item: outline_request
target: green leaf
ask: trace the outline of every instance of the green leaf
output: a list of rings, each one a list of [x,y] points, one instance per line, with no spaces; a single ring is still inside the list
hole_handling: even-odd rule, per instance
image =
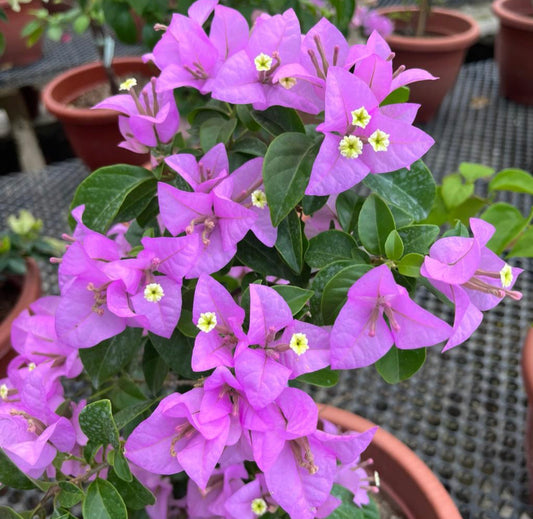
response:
[[[464,202],[447,213],[447,221],[451,223],[457,220],[461,220],[466,225],[468,225],[470,218],[475,216],[490,202],[483,198],[473,195]]]
[[[348,190],[338,195],[336,202],[336,210],[339,222],[342,228],[345,232],[350,233],[357,228],[357,223],[361,209],[366,198],[358,195],[354,190]]]
[[[133,481],[133,476],[130,469],[129,465],[123,454],[120,450],[113,450],[108,453],[108,461],[113,467],[116,474],[122,481],[129,482]]]
[[[326,284],[322,295],[321,308],[323,319],[325,324],[333,324],[339,312],[346,302],[348,292],[352,285],[362,276],[371,269],[371,266],[364,264],[354,264],[343,269],[332,277]]]
[[[79,423],[81,428],[84,433],[93,443],[105,446],[111,444],[115,449],[119,449],[119,435],[118,430],[113,418],[110,400],[104,399],[86,405],[79,414]]]
[[[495,171],[494,169],[480,164],[464,162],[459,165],[459,173],[465,178],[467,182],[472,183],[479,179],[483,178],[487,178],[493,175]]]
[[[144,402],[127,407],[118,412],[115,416],[115,421],[118,429],[120,430],[127,426],[139,418],[143,416],[150,410],[154,403],[158,401],[158,399],[154,400],[148,400]]]
[[[424,348],[409,350],[405,350],[399,349],[393,346],[386,355],[376,362],[375,365],[378,372],[387,383],[394,384],[408,379],[419,370],[424,363],[426,358],[426,349]]]
[[[329,197],[327,196],[318,196],[304,195],[302,202],[302,208],[305,215],[311,215],[315,212],[322,208],[326,203]]]
[[[81,359],[85,369],[90,376],[92,384],[97,388],[112,376],[121,371],[135,356],[142,341],[142,329],[127,327],[125,331],[113,337],[102,342],[96,346],[79,350]]]
[[[273,106],[263,111],[257,111],[253,110],[249,113],[253,119],[257,123],[269,133],[273,136],[277,136],[289,132],[305,133],[305,128],[300,118],[295,110],[279,106]]]
[[[87,15],[83,14],[81,14],[73,21],[72,26],[74,30],[77,34],[81,34],[87,30],[90,24],[90,19]]]
[[[306,383],[321,387],[333,387],[338,383],[339,379],[339,372],[332,370],[329,368],[323,368],[323,369],[313,372],[302,375],[296,378],[297,381]]]
[[[76,485],[68,481],[61,481],[57,484],[61,490],[57,495],[56,500],[60,507],[66,508],[70,508],[74,506],[82,500],[84,496],[84,492]]]
[[[297,314],[305,305],[310,298],[313,294],[313,291],[304,289],[299,287],[288,285],[276,285],[271,287],[282,296],[289,306],[293,315]]]
[[[404,256],[396,265],[400,274],[404,276],[416,278],[420,276],[420,268],[424,260],[424,256],[420,254],[413,253],[409,253]]]
[[[191,368],[192,351],[194,342],[192,338],[184,336],[177,328],[169,339],[150,333],[149,334],[150,341],[171,370],[185,378],[197,378],[198,374],[194,373]]]
[[[415,253],[420,254],[427,254],[431,245],[432,245],[438,236],[440,231],[439,227],[435,225],[429,225],[421,224],[419,225],[414,225],[398,229],[398,233],[402,240],[404,248],[403,254]]]
[[[456,208],[464,202],[468,200],[468,198],[472,196],[474,192],[474,184],[470,183],[463,183],[463,180],[460,174],[456,173],[445,176],[442,182],[441,195],[446,207],[450,210]]]
[[[153,346],[150,341],[147,341],[144,348],[142,365],[146,382],[153,395],[159,392],[168,373],[168,366]]]
[[[373,254],[384,256],[385,252],[385,242],[391,231],[395,230],[395,223],[391,212],[386,203],[379,197],[373,194],[371,194],[364,203],[359,215],[358,226],[358,232],[359,238],[366,250]]]
[[[4,34],[0,32],[0,56],[5,52],[6,42]]]
[[[333,513],[328,516],[327,519],[380,519],[380,513],[376,504],[372,498],[370,498],[370,503],[361,507],[357,506],[353,501],[353,493],[344,487],[334,483],[331,494],[341,500],[341,505],[335,509]]]
[[[115,0],[103,0],[102,5],[105,19],[115,32],[118,39],[124,43],[133,44],[137,42],[137,29],[130,10],[130,6],[124,2],[118,2]]]
[[[125,504],[121,496],[115,487],[108,481],[97,478],[89,485],[85,499],[84,499],[82,508],[83,516],[88,519],[127,519],[128,516]]]
[[[355,7],[355,0],[330,0],[331,5],[335,8],[335,25],[346,35],[348,31],[350,23],[354,15]]]
[[[261,243],[250,231],[238,245],[237,250],[237,259],[243,264],[251,268],[252,270],[265,276],[270,275],[288,280],[295,284],[303,284],[302,279],[308,278],[308,273],[304,271],[301,277],[296,275],[285,263],[275,248],[270,248]]]
[[[402,239],[399,234],[397,230],[392,230],[386,239],[384,248],[386,257],[392,260],[397,260],[401,258],[404,252],[404,245]]]
[[[219,117],[215,118],[212,118],[206,121],[201,125],[200,132],[200,143],[204,152],[208,151],[218,143],[223,143],[227,145],[236,127],[237,123],[237,119],[226,119]]]
[[[470,235],[467,227],[459,220],[457,220],[454,225],[454,227],[448,230],[444,233],[442,237],[446,237],[450,236],[455,237],[455,236],[466,237],[470,237]]]
[[[331,230],[320,233],[309,240],[309,245],[305,255],[306,262],[313,268],[321,268],[335,261],[346,259],[353,259],[352,251],[357,251],[357,245],[352,236],[344,232],[336,230]]]
[[[303,266],[303,236],[300,219],[295,211],[291,211],[287,217],[279,224],[275,247],[290,268],[297,273],[301,273]]]
[[[414,220],[412,216],[407,213],[397,206],[393,205],[389,205],[389,208],[392,212],[396,227],[397,228],[408,226],[412,224]]]
[[[497,230],[487,245],[492,250],[497,254],[502,254],[508,245],[524,230],[528,223],[529,219],[524,218],[520,211],[515,207],[509,204],[502,202],[498,202],[489,207],[481,216],[482,219],[494,225]]]
[[[533,175],[526,171],[519,169],[504,169],[497,174],[491,181],[489,184],[489,191],[501,190],[509,191],[533,194]]]
[[[0,519],[23,519],[23,517],[17,513],[17,512],[10,508],[6,506],[0,506]]]
[[[388,202],[399,207],[413,217],[415,221],[420,221],[427,217],[432,207],[436,189],[435,182],[431,173],[421,159],[412,164],[409,170],[404,168],[394,172],[375,175],[367,175],[362,182]]]
[[[410,93],[410,89],[406,86],[401,86],[395,90],[390,93],[380,104],[380,106],[390,105],[391,104],[404,103],[408,102]]]
[[[244,153],[256,157],[263,157],[266,153],[267,149],[267,145],[262,141],[256,138],[252,138],[248,137],[248,138],[239,139],[239,140],[235,142],[231,148],[231,151],[234,152]]]
[[[114,470],[111,469],[108,474],[108,480],[117,490],[122,497],[128,508],[132,510],[139,510],[144,509],[146,506],[155,504],[155,496],[148,489],[143,486],[134,475],[131,482],[126,482],[118,477]]]
[[[308,183],[312,167],[320,145],[311,138],[303,134],[291,132],[282,134],[274,139],[267,150],[263,164],[263,175],[265,191],[273,225],[277,227],[302,198]]]
[[[533,257],[533,227],[529,227],[524,233],[520,235],[516,242],[509,253],[509,257]]]
[[[114,220],[121,222],[126,222],[138,218],[149,206],[155,199],[158,181],[154,178],[153,178],[142,183],[131,191],[126,197],[117,214]]]
[[[145,182],[153,182],[152,173],[141,167],[122,164],[99,168],[86,178],[77,188],[70,209],[85,203],[83,218],[83,223],[96,232],[105,233],[114,221],[128,195],[135,189]],[[71,228],[75,224],[74,220],[70,217]]]
[[[21,471],[18,468],[8,457],[0,447],[0,482],[7,486],[19,489],[27,490],[35,488],[35,484]]]

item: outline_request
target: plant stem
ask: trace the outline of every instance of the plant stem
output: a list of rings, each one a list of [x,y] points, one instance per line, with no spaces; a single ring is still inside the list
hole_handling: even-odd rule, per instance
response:
[[[416,30],[415,35],[418,37],[422,37],[426,32],[427,18],[428,20],[430,9],[431,9],[430,0],[419,0],[419,16]]]
[[[105,32],[102,26],[91,20],[90,29],[97,48],[98,55],[104,69],[111,91],[111,95],[116,95],[119,93],[118,80],[112,68],[111,64],[107,65],[104,59]]]

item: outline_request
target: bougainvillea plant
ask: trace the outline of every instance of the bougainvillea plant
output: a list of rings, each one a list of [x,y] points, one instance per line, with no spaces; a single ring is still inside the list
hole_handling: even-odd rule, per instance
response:
[[[130,79],[122,84],[123,92],[96,106],[120,111],[121,146],[150,156],[150,167],[116,165],[97,170],[79,185],[72,204],[72,234],[63,236],[69,246],[58,262],[59,295],[43,297],[21,314],[12,327],[12,343],[18,354],[0,385],[0,479],[4,485],[43,491],[34,509],[12,517],[73,517],[122,519],[127,517],[252,519],[258,517],[303,519],[340,517],[338,505],[353,518],[375,509],[376,480],[360,457],[376,430],[344,433],[322,420],[305,384],[335,385],[339,370],[374,365],[389,383],[414,374],[425,361],[425,347],[443,345],[446,350],[465,342],[479,325],[484,313],[505,298],[521,299],[513,287],[519,272],[486,247],[494,229],[490,223],[472,217],[469,230],[460,220],[446,230],[426,221],[434,206],[437,185],[421,159],[434,140],[413,124],[419,106],[405,101],[405,84],[436,79],[426,72],[397,66],[386,42],[374,31],[365,44],[352,44],[325,18],[303,35],[295,12],[259,16],[251,29],[241,13],[211,0],[198,0],[186,15],[175,14],[150,56],[161,73],[142,86]],[[413,300],[416,288],[430,289],[455,307],[453,322],[448,323]],[[201,107],[179,115],[172,91],[192,87],[206,97]]]

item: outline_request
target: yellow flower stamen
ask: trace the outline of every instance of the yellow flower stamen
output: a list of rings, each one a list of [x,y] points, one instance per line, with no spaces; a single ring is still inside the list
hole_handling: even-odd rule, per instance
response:
[[[294,333],[291,338],[289,345],[290,348],[299,356],[305,353],[309,349],[309,345],[307,337],[304,333]]]
[[[363,106],[351,112],[352,118],[352,125],[358,127],[365,128],[371,120],[371,116]]]
[[[368,141],[376,152],[383,151],[387,151],[388,147],[390,143],[389,138],[389,134],[386,133],[378,129],[369,137]]]
[[[251,503],[251,509],[254,514],[259,517],[260,516],[264,515],[267,511],[268,508],[266,503],[264,499],[262,498],[255,498]]]
[[[137,85],[137,80],[134,78],[129,78],[120,84],[119,89],[121,91],[129,91],[129,90]]]
[[[512,268],[506,262],[504,266],[500,271],[500,277],[501,283],[503,288],[507,288],[510,287],[513,281],[513,277]]]
[[[162,287],[159,283],[151,283],[145,286],[144,293],[144,297],[147,301],[155,303],[159,302],[164,296],[164,291]]]
[[[266,54],[262,53],[259,54],[259,55],[255,57],[254,61],[255,65],[257,71],[268,71],[271,69],[272,65],[273,58]]]
[[[6,384],[1,384],[0,387],[0,397],[2,400],[6,400],[8,396],[8,388]]]
[[[36,364],[34,362],[30,362],[28,365],[28,369],[29,371],[33,371],[36,367]]]
[[[291,77],[280,78],[279,82],[286,90],[290,89],[296,85],[297,81],[295,78]]]
[[[265,193],[261,190],[254,190],[256,191],[252,192],[251,197],[252,205],[259,208],[263,209],[267,206],[267,201]]]
[[[346,157],[351,159],[356,158],[362,153],[363,145],[361,139],[356,136],[352,135],[344,136],[339,145],[339,150],[342,156]]]
[[[217,318],[215,312],[206,312],[200,314],[198,321],[197,326],[202,332],[208,333],[216,327],[217,323]]]

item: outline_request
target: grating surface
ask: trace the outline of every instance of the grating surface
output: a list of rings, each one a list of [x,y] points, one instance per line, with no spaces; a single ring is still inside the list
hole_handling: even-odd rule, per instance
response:
[[[90,35],[86,34],[73,36],[71,41],[67,43],[54,42],[46,37],[43,42],[43,57],[36,62],[29,65],[0,71],[0,87],[6,87],[15,88],[25,86],[39,86],[44,84],[60,73],[70,68],[97,60],[97,54],[95,46]],[[140,45],[127,45],[117,42],[115,49],[115,56],[131,56],[142,55],[146,50]]]
[[[525,294],[521,303],[505,302],[494,310],[486,313],[485,321],[469,341],[443,355],[435,348],[429,350],[426,366],[410,380],[395,386],[385,384],[372,367],[343,374],[337,388],[316,391],[316,398],[359,413],[378,423],[409,445],[434,471],[450,492],[465,519],[533,519],[533,506],[528,504],[528,483],[523,452],[526,400],[520,375],[520,353],[528,325],[533,322],[533,260],[513,262],[526,270],[516,286]],[[511,166],[533,171],[533,107],[527,108],[499,98],[497,72],[492,60],[465,65],[452,93],[447,97],[436,119],[424,127],[438,142],[425,158],[437,178],[455,170],[461,161],[480,162],[498,169]],[[66,230],[66,210],[75,187],[88,172],[79,161],[73,160],[47,167],[41,174],[13,174],[0,178],[0,223],[10,213],[22,207],[29,208],[45,221],[45,232],[57,236]],[[430,296],[421,294],[422,305],[447,319],[452,319],[452,312]],[[510,194],[501,199],[515,203],[525,214],[531,206],[531,196]],[[45,290],[53,290],[53,269],[49,266],[46,272]],[[14,499],[12,493],[0,499]]]

